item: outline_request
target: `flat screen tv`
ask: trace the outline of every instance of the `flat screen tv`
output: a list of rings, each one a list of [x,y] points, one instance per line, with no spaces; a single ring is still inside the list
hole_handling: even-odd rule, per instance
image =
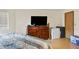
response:
[[[47,16],[31,16],[31,25],[40,25],[38,26],[43,25],[47,25]]]

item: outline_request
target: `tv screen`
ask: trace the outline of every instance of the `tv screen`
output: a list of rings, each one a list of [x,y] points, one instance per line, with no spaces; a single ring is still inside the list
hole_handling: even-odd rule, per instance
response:
[[[31,16],[31,25],[47,25],[47,16]]]

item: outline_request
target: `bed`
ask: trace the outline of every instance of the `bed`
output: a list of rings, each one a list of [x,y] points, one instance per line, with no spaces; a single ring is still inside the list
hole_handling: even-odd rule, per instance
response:
[[[0,49],[48,49],[48,46],[45,42],[38,38],[38,39],[32,36],[20,34],[18,33],[5,33],[7,34],[0,35]]]

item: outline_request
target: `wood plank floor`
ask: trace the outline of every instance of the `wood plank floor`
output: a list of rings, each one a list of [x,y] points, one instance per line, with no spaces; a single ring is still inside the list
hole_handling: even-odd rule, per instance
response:
[[[52,48],[57,49],[79,49],[79,46],[72,44],[68,39],[64,38],[61,38],[52,40],[51,41]]]

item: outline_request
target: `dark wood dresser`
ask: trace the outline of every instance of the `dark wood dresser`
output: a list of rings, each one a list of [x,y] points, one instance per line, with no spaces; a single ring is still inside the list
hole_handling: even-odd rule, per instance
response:
[[[29,24],[27,29],[28,29],[27,33],[28,31],[28,35],[30,35],[35,36],[40,38],[47,39],[49,38],[49,27],[47,26],[31,26]]]

